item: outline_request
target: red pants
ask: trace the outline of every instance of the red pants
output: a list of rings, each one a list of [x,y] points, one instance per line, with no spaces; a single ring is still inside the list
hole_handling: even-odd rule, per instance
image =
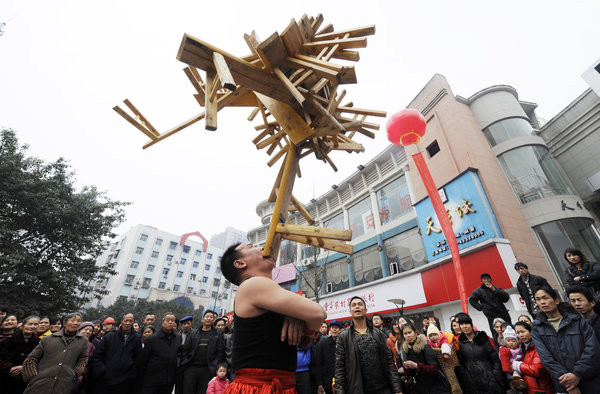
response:
[[[273,369],[246,368],[235,371],[235,379],[226,389],[225,394],[297,394],[295,386],[295,381],[294,372],[285,371]]]

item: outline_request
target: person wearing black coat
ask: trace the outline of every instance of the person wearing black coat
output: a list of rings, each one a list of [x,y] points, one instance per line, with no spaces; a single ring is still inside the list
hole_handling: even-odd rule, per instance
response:
[[[11,337],[9,337],[0,343],[0,389],[3,394],[21,394],[25,390],[26,386],[21,373],[15,376],[15,371],[22,366],[23,362],[30,352],[36,347],[39,342],[38,338],[35,334],[39,321],[39,317],[35,316],[30,316],[23,320],[23,331],[19,330]]]
[[[490,329],[495,341],[497,338],[497,334],[494,328],[494,319],[498,317],[503,319],[508,325],[512,325],[510,316],[507,309],[504,304],[509,301],[510,297],[503,289],[492,284],[492,279],[489,273],[482,273],[481,276],[482,285],[474,290],[469,298],[469,302],[475,309],[484,313],[488,321]]]
[[[589,261],[579,249],[571,248],[567,248],[565,251],[564,256],[569,265],[565,270],[565,275],[567,283],[570,286],[581,285],[590,289],[596,300],[599,301],[600,293],[600,265],[593,261]]]
[[[137,382],[136,386],[140,391],[141,394],[171,394],[174,386],[178,352],[181,344],[181,337],[175,333],[176,323],[175,316],[169,313],[164,316],[162,323],[162,328],[156,334],[151,336],[146,339],[137,366]]]
[[[600,345],[591,326],[579,315],[564,313],[558,309],[560,300],[556,292],[550,287],[544,287],[537,290],[535,294],[536,300],[542,312],[538,314],[537,319],[533,322],[532,337],[542,363],[551,375],[554,387],[557,392],[566,392],[578,388],[583,393],[597,393],[600,386]]]
[[[460,365],[456,370],[458,379],[464,394],[478,394],[482,393],[493,394],[504,394],[506,390],[504,389],[505,383],[498,354],[486,333],[482,331],[474,331],[471,318],[466,314],[459,314],[459,321],[460,327],[463,333],[459,337],[459,346],[458,357]]]
[[[342,328],[342,324],[338,320],[333,320],[329,325],[329,336],[323,336],[317,345],[316,358],[316,377],[318,385],[328,394],[333,394],[332,385],[335,369],[335,362],[336,340],[338,335]]]
[[[142,351],[141,340],[141,336],[134,331],[132,327],[134,322],[134,318],[133,314],[128,314],[123,317],[120,328],[109,332],[103,338],[96,347],[90,361],[90,366],[95,394],[127,394],[133,389],[132,385],[135,383],[136,371],[135,367]]]
[[[520,295],[526,305],[529,314],[534,318],[539,311],[533,295],[536,289],[540,287],[549,285],[546,279],[540,276],[534,275],[529,273],[527,265],[521,262],[517,262],[514,267],[520,276],[517,282],[517,288]]]

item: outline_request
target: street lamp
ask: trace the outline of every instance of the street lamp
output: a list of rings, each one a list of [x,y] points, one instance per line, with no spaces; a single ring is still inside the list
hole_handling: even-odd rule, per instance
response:
[[[388,299],[387,301],[392,303],[395,305],[399,312],[401,317],[403,317],[403,310],[405,302],[405,300],[403,299]],[[401,306],[401,308],[397,305],[400,304]]]

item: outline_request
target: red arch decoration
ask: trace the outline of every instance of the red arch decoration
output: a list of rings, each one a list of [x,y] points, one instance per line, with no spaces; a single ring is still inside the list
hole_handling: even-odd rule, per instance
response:
[[[196,232],[187,233],[182,235],[180,242],[180,245],[183,245],[187,239],[191,236],[197,236],[202,239],[203,243],[203,252],[206,252],[208,247],[208,242],[206,239],[200,232],[196,231]]]

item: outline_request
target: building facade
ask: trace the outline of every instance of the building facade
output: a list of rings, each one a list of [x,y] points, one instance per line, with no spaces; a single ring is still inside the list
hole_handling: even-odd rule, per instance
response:
[[[512,294],[507,306],[515,318],[526,310],[515,288],[518,276],[513,267],[518,260],[527,263],[532,273],[546,277],[553,286],[562,288],[565,263],[562,253],[564,245],[579,247],[592,258],[600,257],[599,239],[592,215],[541,137],[534,103],[519,100],[517,92],[510,86],[494,86],[483,90],[468,98],[455,96],[444,76],[435,75],[407,107],[420,110],[427,120],[427,132],[418,144],[406,148],[390,146],[348,178],[305,206],[321,226],[352,229],[354,252],[351,256],[284,241],[281,246],[278,267],[273,278],[291,291],[302,290],[308,297],[317,297],[328,313],[328,319],[349,319],[347,299],[356,294],[365,297],[370,313],[397,314],[397,308],[389,299],[402,299],[404,309],[416,319],[433,312],[448,330],[449,317],[461,310],[455,272],[447,245],[424,187],[412,160],[412,155],[421,152],[441,193],[459,243],[467,293],[481,285],[480,273],[490,273],[495,284]],[[247,238],[254,244],[264,243],[273,205],[262,201],[256,208],[263,225],[250,231]],[[476,324],[485,328],[487,322],[482,314],[471,309]],[[301,215],[291,215],[290,222],[307,224]]]
[[[237,243],[247,243],[246,233],[240,230],[236,229],[232,227],[227,227],[224,232],[211,236],[210,241],[210,245],[224,250],[231,245]]]
[[[208,309],[213,309],[223,313],[233,310],[233,303],[236,287],[222,277],[219,263],[224,250],[209,244],[199,232],[180,235],[172,234],[147,225],[137,225],[118,237],[97,260],[96,265],[104,265],[115,261],[116,274],[96,283],[95,288],[109,291],[108,295],[99,300],[94,300],[90,306],[102,305],[107,306],[112,305],[119,298],[132,300],[145,299],[150,301],[178,299],[197,308],[201,305]],[[202,243],[195,239],[200,238]]]

